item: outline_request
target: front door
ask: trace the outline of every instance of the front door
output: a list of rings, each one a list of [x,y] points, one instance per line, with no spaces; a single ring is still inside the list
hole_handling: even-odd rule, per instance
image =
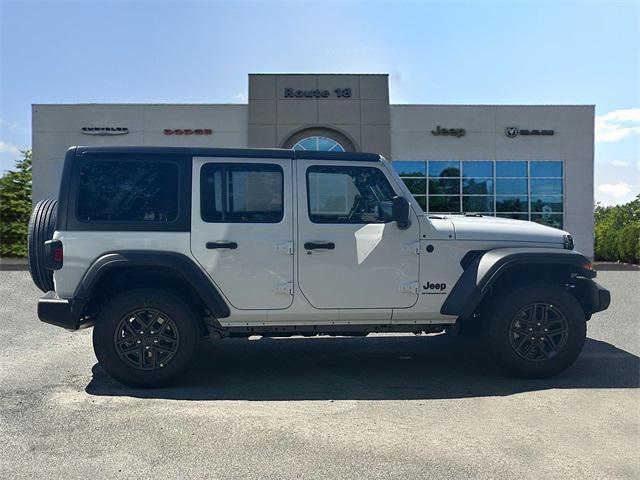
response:
[[[419,262],[419,229],[417,218],[412,211],[410,227],[401,231],[391,217],[392,198],[401,193],[392,187],[393,181],[377,162],[363,162],[363,166],[351,166],[339,161],[296,160],[296,170],[298,194],[298,269],[300,290],[313,306],[320,309],[333,309],[409,308],[416,303],[418,296]]]
[[[268,159],[194,158],[191,245],[192,254],[205,269],[232,306],[238,309],[285,309],[291,305],[293,297],[293,219],[291,159]]]

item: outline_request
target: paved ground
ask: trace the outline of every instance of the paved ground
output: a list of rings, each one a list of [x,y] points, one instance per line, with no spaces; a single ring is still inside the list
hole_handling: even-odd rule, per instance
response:
[[[91,346],[91,331],[72,333],[39,323],[34,314],[38,293],[25,272],[0,272],[0,479],[29,478],[253,478],[257,479],[296,478],[533,478],[640,478],[640,325],[640,271],[608,271],[599,273],[599,281],[613,290],[613,307],[591,320],[586,348],[578,363],[558,378],[546,381],[513,380],[498,372],[476,341],[437,337],[389,336],[355,339],[300,339],[221,342],[204,350],[195,369],[173,388],[160,390],[129,390],[110,380],[95,361]]]

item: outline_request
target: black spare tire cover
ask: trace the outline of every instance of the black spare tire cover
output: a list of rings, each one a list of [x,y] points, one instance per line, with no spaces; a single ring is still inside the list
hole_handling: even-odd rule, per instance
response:
[[[38,288],[45,292],[54,290],[53,275],[53,270],[48,270],[45,266],[45,257],[44,246],[45,242],[51,239],[55,230],[57,214],[57,200],[47,199],[38,202],[35,206],[32,212],[28,227],[28,264],[30,273],[33,281]]]

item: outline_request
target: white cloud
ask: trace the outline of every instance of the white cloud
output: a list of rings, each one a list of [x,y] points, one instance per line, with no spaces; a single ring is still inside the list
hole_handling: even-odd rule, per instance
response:
[[[238,100],[239,103],[248,103],[248,94],[245,92],[239,92],[241,93],[237,93],[234,97],[235,100]]]
[[[616,110],[600,116],[596,116],[595,123],[595,142],[612,142],[620,140],[630,135],[640,134],[640,108],[632,108],[628,109]]]
[[[616,166],[630,166],[631,164],[631,162],[622,160],[616,160],[611,162],[611,165]]]
[[[602,184],[597,187],[598,191],[606,195],[611,196],[618,198],[624,197],[632,190],[632,186],[625,182],[620,182],[616,184]]]
[[[20,149],[15,145],[1,141],[0,142],[0,153],[7,153],[13,155],[20,155]]]

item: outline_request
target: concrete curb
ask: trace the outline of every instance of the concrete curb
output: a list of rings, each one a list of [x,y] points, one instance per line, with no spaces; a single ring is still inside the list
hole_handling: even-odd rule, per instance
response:
[[[27,271],[28,269],[27,258],[22,258],[2,257],[0,260],[0,271]]]

